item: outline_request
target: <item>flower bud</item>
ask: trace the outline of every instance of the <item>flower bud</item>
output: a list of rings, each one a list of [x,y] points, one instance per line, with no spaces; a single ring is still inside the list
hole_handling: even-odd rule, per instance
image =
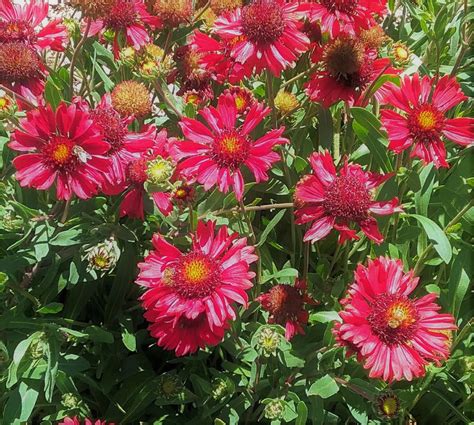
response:
[[[262,326],[258,331],[258,337],[257,342],[258,346],[262,351],[264,356],[268,357],[276,354],[277,351],[280,346],[282,336],[276,331],[271,327],[266,326]]]
[[[112,237],[107,240],[92,247],[86,250],[86,254],[85,258],[88,262],[88,270],[95,270],[100,272],[104,272],[113,270],[117,263],[120,256],[120,250],[114,238]]]
[[[178,397],[183,394],[184,386],[182,382],[178,376],[174,374],[170,373],[166,373],[161,375],[158,379],[157,393],[159,397],[169,400],[174,399]]]
[[[284,400],[278,399],[274,399],[269,401],[266,405],[264,409],[264,414],[265,418],[272,420],[274,420],[281,419],[283,415],[285,408],[286,404]]]

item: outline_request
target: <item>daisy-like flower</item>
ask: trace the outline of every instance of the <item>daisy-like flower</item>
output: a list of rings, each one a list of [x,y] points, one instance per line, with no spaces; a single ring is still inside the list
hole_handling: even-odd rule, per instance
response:
[[[115,0],[107,14],[99,19],[93,21],[90,27],[88,35],[93,36],[105,30],[111,30],[115,32],[113,46],[115,58],[119,58],[120,54],[120,48],[119,41],[121,36],[125,37],[126,44],[138,50],[150,42],[150,37],[147,31],[146,26],[154,29],[161,25],[158,17],[149,14],[143,0]]]
[[[253,246],[248,246],[246,238],[240,238],[237,233],[230,234],[227,227],[222,225],[216,233],[215,223],[199,221],[195,232],[191,249],[185,254],[164,240],[161,236],[155,235],[152,241],[154,249],[139,266],[140,272],[136,282],[147,289],[141,298],[148,317],[157,324],[152,330],[159,337],[158,344],[170,349],[175,348],[178,355],[190,354],[205,345],[214,345],[221,340],[228,321],[237,318],[232,304],[236,302],[245,306],[248,301],[247,290],[253,286],[251,281],[256,275],[248,267],[257,260]]]
[[[102,156],[110,149],[110,145],[104,141],[99,128],[95,125],[88,112],[84,111],[76,104],[68,105],[62,102],[54,113],[50,105],[28,112],[26,118],[22,119],[20,127],[13,134],[9,147],[20,152],[29,152],[14,158],[13,163],[17,170],[16,177],[19,181],[21,186],[33,187],[40,190],[48,190],[56,180],[56,193],[58,199],[70,199],[74,194],[83,199],[89,198],[96,194],[104,178],[104,174],[108,169],[108,160]]]
[[[214,27],[215,33],[225,40],[233,40],[233,45],[231,54],[238,62],[249,65],[259,73],[264,69],[269,69],[274,75],[279,76],[283,70],[293,65],[300,55],[308,49],[310,42],[308,38],[300,29],[298,6],[297,2],[286,2],[282,0],[254,0],[249,4],[232,12],[223,15],[216,20]]]
[[[340,338],[357,346],[364,360],[364,368],[370,370],[369,374],[370,378],[380,378],[389,382],[405,379],[409,381],[425,374],[425,367],[431,360],[438,364],[449,357],[448,335],[444,331],[456,330],[453,315],[438,313],[440,307],[434,302],[439,295],[432,293],[418,299],[409,297],[418,284],[418,278],[414,277],[413,271],[404,273],[402,261],[381,257],[369,262],[367,267],[359,265],[355,273],[355,281],[349,289],[349,299],[340,315],[342,323],[339,329]]]
[[[366,29],[372,26],[376,23],[376,16],[382,17],[386,12],[386,0],[311,0],[300,5],[300,10],[308,13],[310,20],[320,22],[323,32],[328,32],[333,37],[337,36],[339,33],[358,34],[361,30]]]
[[[305,304],[314,305],[317,303],[311,297],[306,294],[306,290],[307,286],[305,281],[297,279],[294,285],[280,284],[274,286],[266,293],[260,295],[257,299],[261,304],[263,309],[270,314],[268,322],[272,324],[278,324],[285,327],[285,336],[288,340],[292,339],[295,334],[304,334],[303,325],[307,324],[309,316],[308,310],[305,310]]]
[[[68,37],[66,27],[61,23],[59,19],[49,21],[46,25],[42,27],[42,22],[46,20],[49,8],[48,3],[42,0],[29,0],[26,5],[14,4],[12,0],[0,0],[0,44],[5,43],[22,43],[32,47],[38,51],[48,48],[61,52],[64,48],[64,44]]]
[[[340,35],[315,53],[313,60],[322,64],[322,68],[314,73],[306,86],[306,91],[312,102],[319,102],[326,108],[341,100],[348,102],[351,106],[361,102],[366,89],[370,87],[371,83],[384,74],[396,74],[400,72],[390,67],[390,60],[386,58],[374,59],[374,51],[367,48],[361,40],[344,35]],[[380,95],[384,92],[380,89],[375,95],[379,101]]]
[[[409,156],[419,158],[425,163],[433,162],[436,167],[449,167],[446,158],[446,148],[442,138],[446,138],[461,146],[472,146],[474,139],[474,118],[467,117],[447,118],[448,111],[466,99],[455,79],[449,76],[442,77],[437,83],[433,91],[434,80],[426,76],[420,79],[417,73],[413,77],[405,76],[400,87],[390,85],[388,92],[384,99],[385,104],[400,109],[403,114],[386,109],[381,112],[382,123],[388,133],[389,139],[389,149],[398,154],[407,149],[413,147]]]
[[[75,416],[73,418],[69,417],[63,418],[61,422],[58,422],[58,425],[82,425],[82,421]],[[97,420],[86,418],[83,423],[85,425],[115,425],[115,423],[104,421],[106,420]]]
[[[377,187],[392,176],[391,174],[383,175],[364,171],[360,165],[346,162],[337,173],[331,154],[327,151],[323,153],[313,153],[309,159],[313,173],[305,176],[297,183],[294,197],[297,208],[296,215],[296,224],[302,224],[313,222],[310,228],[304,236],[304,241],[315,242],[327,236],[333,228],[340,232],[339,243],[343,243],[349,239],[359,239],[355,229],[348,227],[352,224],[357,224],[368,238],[380,244],[384,239],[378,229],[377,222],[371,214],[389,215],[403,210],[398,204],[398,197],[388,201],[374,201],[373,189]]]
[[[265,135],[255,141],[250,137],[250,133],[263,119],[269,113],[269,109],[258,102],[254,104],[246,115],[242,125],[237,123],[237,113],[236,102],[232,94],[226,94],[219,97],[217,108],[211,107],[202,109],[200,113],[207,123],[208,127],[195,119],[185,118],[181,120],[180,125],[186,140],[176,142],[172,154],[176,161],[182,161],[177,168],[186,176],[195,177],[199,183],[203,184],[206,191],[216,185],[221,192],[227,193],[232,186],[238,200],[242,200],[244,189],[244,182],[241,170],[244,165],[254,174],[257,183],[268,180],[268,171],[273,163],[280,159],[280,155],[272,150],[276,145],[288,143],[288,139],[282,137],[284,127],[270,131]]]
[[[138,159],[141,153],[154,146],[157,129],[153,126],[146,127],[142,133],[132,133],[128,131],[128,126],[134,118],[121,118],[119,113],[113,108],[110,94],[105,94],[97,108],[91,111],[90,115],[100,129],[103,136],[104,140],[110,144],[110,148],[106,155],[110,161],[110,169],[107,175],[107,182],[113,186],[120,185],[126,180],[126,167],[133,159]]]

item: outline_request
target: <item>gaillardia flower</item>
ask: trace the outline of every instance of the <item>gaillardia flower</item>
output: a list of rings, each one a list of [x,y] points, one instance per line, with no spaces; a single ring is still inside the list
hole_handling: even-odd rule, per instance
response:
[[[68,105],[61,103],[55,113],[49,105],[29,112],[21,122],[21,129],[16,129],[8,146],[15,150],[27,153],[14,158],[13,163],[17,170],[16,177],[19,181],[21,186],[33,187],[40,190],[47,190],[56,180],[56,193],[58,199],[70,199],[74,194],[83,199],[89,198],[96,194],[104,178],[104,173],[108,168],[108,161],[103,156],[109,149],[111,145],[104,141],[99,129],[94,123],[90,115],[76,104]]]
[[[386,0],[310,0],[300,6],[300,11],[309,12],[309,17],[311,21],[319,21],[323,32],[329,32],[332,37],[336,36],[340,33],[357,34],[363,29],[367,29],[376,23],[375,15],[380,17],[384,15],[386,11]]]
[[[102,420],[96,419],[98,420],[90,419],[86,418],[82,424],[81,420],[76,417],[78,416],[73,416],[75,417],[67,417],[63,418],[61,422],[58,422],[58,425],[111,425],[115,425],[115,423],[104,421],[106,420]]]
[[[268,322],[272,324],[278,324],[285,327],[285,336],[288,340],[292,339],[295,334],[304,334],[303,326],[308,323],[309,313],[305,309],[305,304],[317,304],[312,298],[306,294],[306,282],[302,280],[296,280],[294,286],[285,284],[279,284],[274,286],[267,292],[259,296],[257,299],[261,304],[263,309],[270,313]]]
[[[176,142],[172,155],[176,161],[182,161],[177,168],[186,176],[195,177],[199,183],[203,184],[206,191],[217,185],[219,190],[224,193],[228,192],[230,187],[233,187],[237,199],[241,201],[244,191],[244,182],[241,170],[244,165],[253,173],[257,182],[268,180],[268,171],[273,163],[280,159],[280,155],[273,151],[274,146],[289,142],[282,135],[284,128],[269,131],[266,135],[254,141],[250,136],[250,132],[258,125],[270,111],[257,101],[245,116],[243,124],[237,124],[237,111],[236,102],[233,95],[226,94],[219,97],[217,108],[211,107],[202,109],[200,113],[207,123],[208,127],[195,119],[185,118],[181,120],[180,125],[186,140]]]
[[[158,17],[150,15],[147,10],[143,0],[115,0],[105,16],[92,22],[88,35],[93,36],[105,30],[110,30],[114,32],[113,48],[115,57],[119,58],[121,46],[119,44],[120,36],[124,36],[128,46],[132,46],[136,51],[151,41],[147,32],[146,25],[153,29],[157,28],[161,24]]]
[[[425,367],[431,360],[437,363],[449,357],[448,335],[443,331],[456,330],[453,315],[437,313],[440,307],[434,302],[439,295],[432,293],[418,299],[409,297],[419,283],[412,270],[405,274],[402,261],[381,257],[370,261],[367,267],[359,265],[355,272],[355,282],[350,286],[348,298],[343,311],[339,313],[342,320],[339,330],[339,338],[355,345],[363,358],[365,368],[370,370],[369,374],[370,378],[380,378],[389,382],[405,379],[409,381],[425,374]]]
[[[279,76],[283,70],[293,65],[299,56],[309,48],[310,41],[304,33],[300,31],[299,15],[297,11],[299,5],[295,2],[286,2],[282,0],[254,0],[249,4],[219,17],[214,24],[214,29],[217,35],[226,40],[232,40],[233,44],[231,53],[235,60],[243,64],[249,64],[259,72],[268,68],[274,75]]]
[[[147,289],[141,298],[146,311],[145,316],[151,323],[150,328],[152,335],[159,339],[157,344],[168,349],[175,349],[177,356],[195,352],[200,347],[217,344],[222,338],[230,320],[234,320],[236,316],[232,303],[247,305],[248,299],[247,290],[252,287],[251,281],[256,274],[248,270],[250,265],[257,260],[253,246],[248,246],[245,238],[241,238],[235,233],[229,234],[228,227],[222,226],[216,233],[215,222],[199,222],[190,251],[183,253],[158,235],[154,236],[152,241],[154,249],[139,266],[140,272],[136,282]]]
[[[41,24],[47,18],[49,9],[48,2],[41,0],[29,0],[26,5],[15,4],[10,0],[2,0],[0,3],[0,44],[7,43],[23,43],[33,48],[37,51],[47,48],[61,52],[64,48],[64,44],[67,39],[67,31],[65,26],[60,23],[60,20],[49,20],[47,24],[41,28]]]
[[[142,118],[149,114],[152,108],[151,95],[150,93],[144,84],[133,80],[127,80],[116,85],[111,94],[111,100],[113,108],[123,117],[129,117]]]
[[[413,77],[405,76],[400,87],[389,85],[388,93],[384,99],[384,104],[400,109],[403,115],[392,110],[384,109],[381,113],[383,125],[389,134],[389,150],[399,153],[413,146],[410,156],[420,158],[425,163],[433,162],[436,167],[448,167],[445,144],[442,139],[444,137],[461,146],[469,146],[473,144],[474,138],[474,118],[469,117],[447,118],[448,111],[466,99],[455,79],[449,76],[445,76],[440,79],[432,91],[435,80],[426,76],[421,79],[416,73]]]
[[[314,62],[321,62],[322,68],[314,73],[306,86],[306,91],[312,102],[319,102],[326,108],[341,100],[346,101],[351,106],[361,102],[361,97],[374,81],[383,74],[395,74],[399,72],[390,67],[390,60],[386,58],[374,59],[374,50],[368,48],[360,39],[341,35],[328,43],[313,56]],[[380,90],[374,94],[380,100]]]
[[[346,162],[337,173],[331,154],[327,151],[323,153],[314,153],[310,156],[309,160],[313,170],[312,174],[304,176],[297,184],[294,197],[297,208],[296,215],[296,224],[313,223],[304,236],[304,241],[315,242],[327,236],[333,228],[340,232],[339,243],[343,243],[346,239],[359,239],[356,231],[348,226],[356,223],[369,238],[379,244],[384,240],[377,227],[377,223],[371,214],[387,215],[402,211],[397,198],[387,201],[378,202],[374,200],[373,189],[377,187],[392,176],[391,174],[384,175],[363,171],[360,165]]]

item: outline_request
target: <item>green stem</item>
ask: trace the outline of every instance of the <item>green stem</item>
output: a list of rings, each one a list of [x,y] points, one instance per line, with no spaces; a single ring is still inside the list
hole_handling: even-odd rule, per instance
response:
[[[84,33],[81,39],[77,45],[73,53],[71,60],[69,73],[70,73],[69,77],[70,79],[69,84],[70,94],[71,100],[74,95],[74,71],[79,54],[82,47],[85,43],[87,39],[92,22],[91,19],[88,19]]]

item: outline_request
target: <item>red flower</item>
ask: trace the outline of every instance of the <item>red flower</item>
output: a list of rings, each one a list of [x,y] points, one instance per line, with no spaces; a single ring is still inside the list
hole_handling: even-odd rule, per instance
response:
[[[81,421],[75,416],[71,418],[69,417],[63,418],[63,421],[58,423],[58,425],[81,425]],[[115,423],[104,421],[106,420],[93,420],[86,418],[84,422],[84,425],[115,425]]]
[[[133,120],[133,118],[121,118],[119,113],[113,108],[110,94],[105,94],[98,107],[90,112],[91,117],[100,129],[103,136],[104,140],[110,144],[110,148],[106,155],[110,161],[110,168],[107,174],[106,186],[102,188],[104,189],[110,185],[115,186],[123,184],[126,179],[126,168],[131,161],[139,158],[141,153],[154,146],[157,129],[153,126],[147,126],[142,133],[129,133],[128,126]]]
[[[205,345],[215,345],[222,339],[228,321],[236,319],[233,302],[246,305],[248,301],[247,290],[252,287],[251,281],[256,274],[249,270],[249,265],[257,260],[253,246],[248,246],[245,238],[239,238],[235,232],[229,235],[227,226],[221,226],[216,235],[214,222],[199,222],[190,252],[183,253],[167,242],[160,235],[155,235],[152,241],[155,249],[145,258],[145,262],[139,264],[140,273],[136,282],[147,289],[142,297],[143,305],[147,312],[145,317],[157,325],[151,325],[150,330],[158,338],[158,344],[168,349],[176,349],[177,356],[194,352]]]
[[[110,29],[115,32],[113,47],[115,57],[118,58],[120,52],[119,39],[122,34],[125,37],[127,45],[133,47],[136,51],[151,41],[147,31],[145,25],[153,29],[157,28],[160,24],[159,18],[150,15],[147,10],[143,0],[115,0],[114,4],[106,16],[101,19],[92,22],[88,35],[93,36],[104,30]]]
[[[208,72],[212,74],[218,82],[222,83],[228,81],[233,84],[237,83],[252,74],[253,66],[249,62],[245,63],[241,63],[232,57],[232,50],[235,44],[241,41],[242,37],[238,37],[228,40],[217,40],[199,31],[195,31],[192,40],[192,46],[199,54],[198,62]]]
[[[305,52],[309,47],[310,42],[306,35],[300,31],[299,14],[297,13],[298,5],[294,2],[285,2],[281,0],[254,0],[252,3],[222,16],[217,19],[214,25],[215,31],[222,39],[232,41],[233,44],[231,54],[236,61],[256,69],[258,73],[267,68],[275,75],[279,76],[283,70],[293,65],[301,53]]]
[[[115,194],[127,190],[119,208],[120,217],[126,216],[143,220],[144,218],[144,202],[146,193],[145,184],[154,176],[150,176],[150,166],[154,160],[162,161],[163,165],[168,167],[172,167],[171,161],[168,150],[168,140],[166,130],[162,130],[155,136],[154,145],[149,151],[143,153],[126,164],[125,169],[126,180],[123,184],[109,189],[109,194]],[[173,193],[170,189],[166,190],[156,190],[152,191],[151,196],[159,209],[164,215],[169,215],[173,208],[171,200]],[[169,178],[173,177],[170,173]]]
[[[263,309],[270,313],[268,322],[278,324],[285,327],[285,336],[288,340],[292,339],[295,334],[304,334],[304,330],[302,325],[307,325],[309,314],[305,309],[305,304],[317,304],[314,300],[306,294],[306,282],[302,280],[296,280],[294,286],[284,284],[280,284],[272,287],[267,293],[260,295],[257,299],[261,304]]]
[[[371,214],[387,215],[402,211],[397,198],[387,201],[375,202],[372,190],[391,177],[391,173],[384,175],[363,171],[360,165],[345,163],[338,174],[329,151],[324,153],[313,153],[309,159],[314,173],[304,176],[297,184],[295,191],[295,199],[298,209],[296,213],[296,224],[313,223],[305,235],[304,240],[314,242],[326,237],[333,228],[340,232],[339,243],[343,243],[346,239],[359,239],[355,230],[348,227],[352,223],[359,225],[361,229],[369,238],[377,243],[381,243],[384,239],[377,226],[377,222]]]
[[[400,72],[390,67],[390,62],[389,58],[374,59],[374,50],[367,50],[361,40],[342,35],[327,44],[324,49],[316,52],[313,59],[317,62],[322,61],[322,69],[314,73],[306,86],[307,94],[313,102],[320,102],[326,108],[341,100],[349,103],[349,105],[362,104],[365,91],[376,80],[383,74],[396,74]],[[376,95],[380,101],[380,88]]]
[[[337,36],[340,32],[354,35],[359,33],[361,29],[366,29],[376,24],[375,15],[382,16],[386,13],[386,0],[316,0],[304,3],[300,6],[300,10],[309,12],[309,17],[312,22],[316,21],[319,22],[324,32],[329,32],[332,37]]]
[[[432,293],[418,299],[409,297],[418,284],[418,278],[414,277],[413,271],[404,274],[402,261],[381,257],[368,263],[367,267],[359,265],[355,273],[355,281],[349,289],[350,297],[340,315],[343,322],[339,329],[339,335],[342,340],[356,346],[364,360],[364,368],[369,369],[370,378],[381,378],[386,381],[400,380],[405,379],[410,381],[415,377],[422,377],[425,373],[425,367],[429,361],[438,362],[449,357],[449,338],[446,331],[456,330],[453,316],[449,314],[438,314],[440,307],[433,302],[439,296]]]
[[[226,94],[219,97],[217,109],[213,107],[205,108],[199,112],[207,123],[210,129],[195,119],[183,118],[180,125],[184,135],[188,140],[176,142],[172,155],[178,161],[184,159],[178,166],[179,170],[186,176],[195,177],[199,183],[203,184],[206,191],[217,185],[219,190],[225,194],[232,185],[237,199],[241,201],[244,191],[244,182],[241,169],[244,164],[253,173],[257,182],[269,180],[267,172],[273,163],[280,159],[280,155],[272,150],[275,145],[289,143],[286,138],[281,137],[285,127],[271,131],[255,141],[250,138],[249,134],[263,119],[269,113],[269,109],[256,102],[245,117],[242,125],[236,125],[237,115],[236,103],[232,94]]]
[[[412,78],[405,76],[400,87],[390,85],[388,92],[384,99],[384,103],[397,108],[403,111],[403,115],[391,110],[385,110],[381,111],[383,125],[388,132],[390,149],[398,154],[414,145],[410,156],[420,158],[426,163],[433,162],[437,168],[449,166],[446,160],[446,149],[442,137],[446,138],[461,146],[469,146],[473,144],[474,136],[474,118],[465,117],[448,119],[446,115],[448,111],[466,99],[455,79],[448,76],[441,77],[433,91],[434,80],[426,76],[420,79],[417,73]]]
[[[42,23],[47,17],[49,8],[48,3],[41,0],[30,0],[27,5],[23,6],[14,3],[10,0],[0,0],[0,44],[3,43],[17,42],[26,44],[37,50],[41,50],[47,48],[61,52],[64,48],[64,44],[67,39],[67,31],[64,25],[58,20],[49,21],[43,28],[40,28]]]
[[[56,191],[58,199],[70,199],[75,193],[79,198],[86,199],[96,194],[108,168],[108,162],[102,155],[106,153],[111,146],[103,140],[99,129],[93,122],[89,114],[81,109],[75,104],[68,106],[62,102],[55,112],[48,106],[29,112],[26,118],[21,121],[21,129],[16,130],[9,145],[12,149],[29,153],[18,156],[12,161],[17,170],[16,177],[19,181],[21,186],[33,187],[40,190],[47,190],[56,180]]]

